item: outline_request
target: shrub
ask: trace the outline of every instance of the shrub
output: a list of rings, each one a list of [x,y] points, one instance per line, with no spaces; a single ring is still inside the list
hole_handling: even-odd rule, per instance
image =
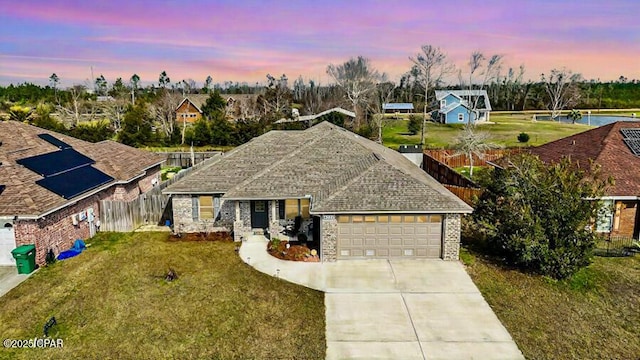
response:
[[[421,120],[418,116],[414,115],[410,115],[409,118],[408,128],[408,132],[413,135],[415,135],[419,132],[421,131]]]
[[[595,201],[583,200],[602,196],[606,187],[611,183],[609,179],[601,179],[599,168],[593,167],[588,173],[575,167],[569,160],[565,159],[556,164],[546,165],[533,155],[521,154],[510,159],[510,166],[503,169],[497,169],[480,180],[485,190],[479,199],[472,217],[474,223],[471,227],[486,244],[489,251],[504,258],[506,262],[527,270],[543,274],[558,279],[569,277],[581,268],[589,264],[592,251],[596,241],[596,233],[591,231],[592,219],[596,219],[600,204]]]
[[[523,132],[519,134],[517,138],[519,142],[523,143],[527,143],[530,139],[530,138],[529,134]]]

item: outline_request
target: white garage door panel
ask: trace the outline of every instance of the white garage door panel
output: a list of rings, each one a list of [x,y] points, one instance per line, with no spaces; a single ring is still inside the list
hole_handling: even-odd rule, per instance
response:
[[[363,217],[356,216],[352,217],[345,217],[346,221],[341,216],[338,225],[338,259],[368,258],[387,258],[392,257],[411,258],[415,257],[426,258],[439,258],[441,254],[442,229],[441,216],[416,215],[402,216],[402,222],[398,222],[399,216],[395,216],[394,223],[389,223],[386,216],[373,216],[374,220],[382,217],[384,221],[372,222],[370,216],[366,217],[367,222],[362,222]],[[349,222],[354,218],[358,219],[355,223]]]
[[[5,228],[3,223],[0,222],[0,265],[15,265],[15,261],[12,256],[11,251],[16,248],[15,243],[15,238],[13,228]]]

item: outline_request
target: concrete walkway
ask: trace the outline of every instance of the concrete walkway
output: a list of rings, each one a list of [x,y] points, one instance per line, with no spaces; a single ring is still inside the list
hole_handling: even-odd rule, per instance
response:
[[[520,351],[471,280],[461,263],[436,260],[357,260],[328,263],[309,263],[285,261],[274,258],[266,252],[267,239],[262,236],[253,236],[242,243],[239,256],[247,263],[261,272],[301,285],[325,292],[327,359],[524,359]]]
[[[0,297],[4,296],[8,292],[15,287],[28,278],[33,272],[30,274],[18,274],[16,266],[0,266]]]

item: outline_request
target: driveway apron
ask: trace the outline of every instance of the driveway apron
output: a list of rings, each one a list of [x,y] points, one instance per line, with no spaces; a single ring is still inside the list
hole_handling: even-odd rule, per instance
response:
[[[270,256],[266,251],[266,238],[254,235],[241,245],[240,256],[245,262],[262,272],[298,284],[325,292],[327,359],[524,359],[520,350],[473,283],[460,262],[437,260],[353,260],[330,263],[310,263],[283,261]]]

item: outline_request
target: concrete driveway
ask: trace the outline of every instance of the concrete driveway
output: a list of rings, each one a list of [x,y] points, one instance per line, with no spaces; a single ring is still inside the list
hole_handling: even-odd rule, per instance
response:
[[[31,274],[18,274],[16,266],[0,266],[0,297],[4,295],[12,289],[28,278]]]
[[[325,292],[327,359],[524,359],[510,335],[502,325],[469,277],[461,263],[437,260],[355,260],[330,263],[306,263],[283,261],[273,258],[265,252],[266,239],[260,236],[250,238],[240,249],[241,258],[259,271],[302,285]]]

